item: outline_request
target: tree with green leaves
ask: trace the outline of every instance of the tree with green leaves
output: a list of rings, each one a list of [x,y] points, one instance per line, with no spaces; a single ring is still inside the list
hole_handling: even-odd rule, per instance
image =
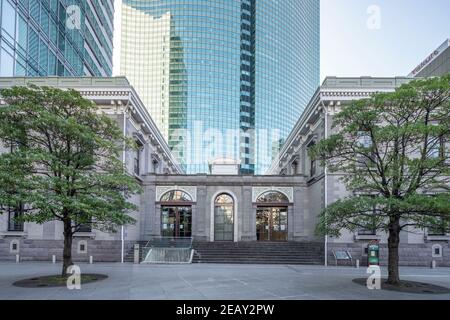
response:
[[[338,237],[343,230],[355,231],[361,228],[388,233],[388,284],[400,285],[399,268],[399,254],[400,232],[416,230],[437,229],[444,233],[450,231],[449,158],[450,114],[450,75],[446,76],[412,81],[403,85],[392,93],[378,93],[368,99],[359,100],[343,107],[333,120],[333,134],[315,145],[310,151],[313,158],[321,160],[322,165],[326,165],[329,171],[341,174],[342,179],[352,196],[339,200],[325,208],[320,215],[317,233]]]
[[[141,191],[140,187],[134,177],[128,175],[120,158],[121,151],[125,148],[135,148],[133,142],[125,137],[113,119],[102,113],[94,103],[83,98],[80,93],[74,90],[62,90],[57,88],[30,86],[28,87],[14,87],[1,90],[0,95],[5,103],[0,106],[0,142],[7,151],[0,154],[0,202],[3,213],[9,208],[23,207],[23,213],[19,219],[23,222],[32,222],[41,224],[51,221],[59,221],[63,223],[64,243],[62,276],[67,276],[67,268],[72,264],[72,237],[84,226],[107,232],[115,232],[118,226],[134,223],[134,219],[127,214],[136,208],[129,200],[130,196]]]

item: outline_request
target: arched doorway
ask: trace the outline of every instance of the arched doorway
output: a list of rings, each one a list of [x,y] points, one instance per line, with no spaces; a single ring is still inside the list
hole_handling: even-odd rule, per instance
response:
[[[234,241],[234,201],[233,197],[228,194],[224,193],[217,196],[214,201],[214,241]]]
[[[166,237],[183,238],[192,236],[192,199],[190,195],[183,191],[177,190],[166,192],[160,199],[161,207],[161,236]]]
[[[258,241],[288,241],[288,211],[289,199],[283,194],[276,191],[269,191],[259,196],[256,202],[257,207],[256,226],[256,235]]]

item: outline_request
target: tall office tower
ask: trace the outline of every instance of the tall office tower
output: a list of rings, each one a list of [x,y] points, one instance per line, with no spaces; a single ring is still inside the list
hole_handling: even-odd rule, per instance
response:
[[[113,21],[114,11],[113,0],[0,0],[1,4],[0,22],[1,26],[0,35],[1,41],[0,64],[0,76],[50,76],[54,75],[63,76],[111,76],[112,72],[113,30]]]
[[[408,76],[411,77],[425,77],[442,76],[446,74],[450,73],[450,39],[448,39],[435,50],[413,70]]]
[[[230,158],[241,160],[241,173],[263,173],[267,169],[319,84],[320,1],[313,0],[123,0],[121,19],[120,75],[126,75],[142,97],[145,104],[168,141],[175,155],[188,173],[208,173],[208,163],[218,158]]]

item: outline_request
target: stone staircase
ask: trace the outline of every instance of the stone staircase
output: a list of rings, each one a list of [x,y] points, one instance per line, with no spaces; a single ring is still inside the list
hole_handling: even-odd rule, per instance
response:
[[[307,242],[240,242],[236,243],[230,242],[194,242],[193,245],[195,252],[193,260],[194,263],[212,263],[235,264],[278,264],[301,265],[320,265],[324,263],[324,248],[323,243]]]

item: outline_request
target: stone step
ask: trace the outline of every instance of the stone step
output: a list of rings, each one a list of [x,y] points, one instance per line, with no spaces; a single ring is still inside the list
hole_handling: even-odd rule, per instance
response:
[[[230,242],[194,242],[193,246],[196,251],[193,261],[195,263],[221,263],[244,264],[293,264],[316,265],[323,264],[324,254],[323,244],[314,242],[240,242],[236,243]]]

